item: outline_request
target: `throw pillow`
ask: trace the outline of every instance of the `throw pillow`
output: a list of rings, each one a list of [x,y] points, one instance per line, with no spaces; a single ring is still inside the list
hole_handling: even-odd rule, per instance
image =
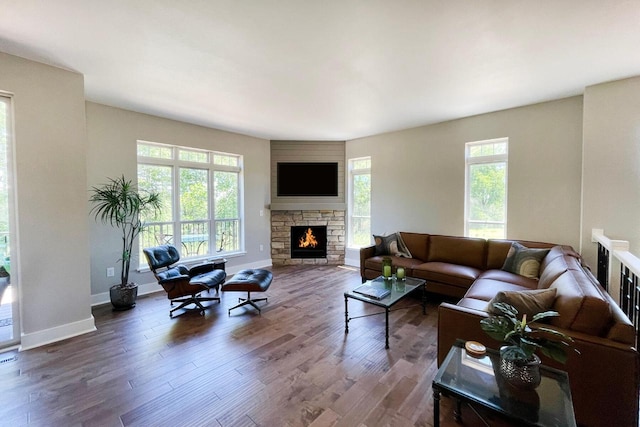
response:
[[[528,319],[538,313],[551,310],[554,304],[556,296],[556,288],[550,289],[541,289],[517,291],[501,291],[496,294],[493,299],[489,301],[488,310],[490,313],[498,315],[503,314],[492,306],[497,302],[511,304],[519,313],[519,319],[525,313]]]
[[[503,265],[502,270],[529,278],[538,279],[539,277],[540,264],[549,251],[549,249],[532,249],[524,246],[517,242],[513,242]]]
[[[398,231],[397,233],[398,247],[399,251],[396,255],[401,257],[412,258],[412,255],[403,240],[401,235]]]
[[[411,254],[404,243],[400,234],[401,233],[394,233],[387,236],[373,235],[376,248],[375,255],[393,255],[401,257],[411,258]]]

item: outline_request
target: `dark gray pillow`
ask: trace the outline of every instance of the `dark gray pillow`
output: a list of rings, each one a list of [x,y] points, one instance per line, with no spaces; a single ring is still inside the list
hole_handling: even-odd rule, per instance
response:
[[[412,258],[411,254],[402,239],[400,233],[395,233],[385,236],[373,235],[376,248],[375,255],[392,255],[401,257]]]
[[[524,246],[517,242],[513,242],[503,265],[502,270],[529,278],[538,279],[539,277],[540,264],[549,251],[549,249],[531,249]]]

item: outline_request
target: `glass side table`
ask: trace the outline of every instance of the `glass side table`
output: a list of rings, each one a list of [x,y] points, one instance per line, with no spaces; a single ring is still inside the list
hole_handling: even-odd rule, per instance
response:
[[[553,426],[572,427],[576,426],[572,400],[567,373],[544,365],[540,369],[542,380],[540,385],[534,390],[525,390],[515,389],[504,380],[499,373],[499,353],[495,350],[487,349],[487,355],[475,357],[467,353],[464,347],[464,341],[458,340],[451,349],[438,371],[432,383],[434,402],[434,427],[439,427],[439,409],[441,393],[456,398],[456,406],[453,417],[459,422],[461,418],[461,403],[477,404],[503,416],[519,425],[526,426]]]

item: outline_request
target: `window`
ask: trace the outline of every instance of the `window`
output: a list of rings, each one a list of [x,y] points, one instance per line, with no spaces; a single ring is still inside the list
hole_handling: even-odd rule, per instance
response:
[[[18,313],[18,298],[20,294],[16,288],[17,279],[15,269],[12,273],[12,265],[17,265],[14,251],[15,245],[14,206],[13,202],[14,198],[13,172],[12,167],[14,141],[13,136],[12,97],[0,92],[0,267],[4,270],[0,275],[0,313],[2,313],[2,321],[0,321],[0,348],[5,348],[18,343],[20,339],[20,317]]]
[[[349,180],[350,196],[348,226],[349,234],[348,238],[350,247],[363,247],[371,244],[371,219],[370,215],[371,199],[371,161],[370,157],[363,157],[349,160],[350,182]]]
[[[147,266],[143,262],[142,248],[163,244],[172,244],[178,248],[182,258],[195,258],[213,255],[217,256],[241,251],[243,244],[240,206],[241,194],[241,169],[242,157],[238,155],[139,141],[137,146],[138,156],[138,185],[141,190],[154,191],[160,193],[163,206],[162,211],[155,216],[144,219],[148,226],[141,235],[140,246],[140,266]]]
[[[491,140],[467,143],[465,152],[466,164],[465,201],[465,236],[488,238],[506,238],[507,212],[507,177],[508,137]]]

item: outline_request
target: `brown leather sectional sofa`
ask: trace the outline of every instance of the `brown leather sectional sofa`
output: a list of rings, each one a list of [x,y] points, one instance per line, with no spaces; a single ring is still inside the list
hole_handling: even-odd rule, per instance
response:
[[[568,372],[577,422],[583,426],[638,426],[638,405],[640,385],[640,357],[635,345],[635,331],[633,325],[601,286],[587,267],[583,265],[580,255],[570,247],[541,242],[518,241],[527,248],[548,248],[549,252],[540,263],[539,279],[521,276],[501,270],[513,241],[493,240],[402,232],[402,238],[413,258],[392,257],[394,267],[403,266],[408,276],[426,279],[428,291],[460,299],[456,304],[444,302],[439,306],[438,339],[438,364],[442,362],[456,339],[481,341],[489,347],[498,348],[501,344],[492,340],[480,329],[480,320],[488,315],[488,302],[500,291],[523,291],[535,289],[556,288],[556,299],[551,309],[561,314],[558,318],[552,318],[550,326],[571,336],[580,354],[569,352],[568,362],[563,365],[542,356],[544,363]],[[363,281],[380,276],[383,255],[376,255],[375,245],[360,250],[360,268]]]

